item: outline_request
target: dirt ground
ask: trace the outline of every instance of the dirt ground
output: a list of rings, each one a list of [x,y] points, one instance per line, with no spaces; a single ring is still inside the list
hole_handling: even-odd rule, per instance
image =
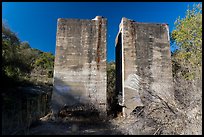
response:
[[[62,115],[62,114],[58,117],[56,118],[52,117],[51,113],[48,114],[44,117],[40,118],[40,120],[34,123],[30,126],[30,128],[27,133],[29,135],[119,135],[123,134],[119,131],[118,131],[116,126],[111,124],[110,120],[106,119],[100,118],[96,115],[94,113],[78,112],[66,112],[66,114]]]

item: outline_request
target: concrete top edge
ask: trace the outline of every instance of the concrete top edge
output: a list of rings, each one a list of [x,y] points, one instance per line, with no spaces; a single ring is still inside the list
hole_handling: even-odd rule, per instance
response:
[[[150,24],[155,25],[165,25],[169,26],[169,24],[167,23],[163,23],[151,22],[135,22],[133,23],[140,24],[147,24],[152,25]]]
[[[101,19],[105,19],[105,20],[107,19],[102,16],[97,16],[93,19],[88,19],[74,18],[58,18],[57,20],[58,22],[62,21],[71,20],[82,20],[89,21]]]
[[[134,20],[126,18],[127,17],[122,17],[122,21],[120,22],[127,20],[137,24],[148,24],[161,25],[165,25],[169,26],[169,24],[168,23],[164,23],[150,22],[138,22]]]

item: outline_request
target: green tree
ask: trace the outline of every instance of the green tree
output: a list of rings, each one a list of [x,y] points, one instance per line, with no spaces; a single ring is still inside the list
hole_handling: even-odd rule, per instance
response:
[[[15,80],[19,79],[19,77],[22,73],[22,72],[19,67],[22,63],[23,62],[19,62],[18,57],[18,50],[17,46],[19,45],[20,41],[15,33],[14,33],[4,24],[2,24],[2,75],[4,79],[7,78],[11,78]]]
[[[21,42],[20,45],[21,50],[22,49],[26,49],[31,48],[28,42],[26,40],[25,42]]]
[[[51,53],[47,52],[43,52],[43,53],[39,55],[35,61],[35,62],[33,66],[38,69],[44,70],[43,73],[47,75],[48,75],[49,78],[53,77],[54,61],[54,55]]]
[[[33,74],[41,79],[41,74],[45,75],[45,79],[50,78],[52,78],[53,74],[54,61],[54,57],[55,56],[50,53],[43,52],[37,49],[35,49],[31,48],[28,42],[20,42],[20,41],[16,34],[3,24],[2,25],[2,75],[4,80],[11,84],[15,83],[14,85],[16,84],[25,83],[25,81],[30,82],[28,81],[33,82],[32,77],[33,77],[32,73]]]
[[[2,27],[2,39],[3,41],[7,41],[10,45],[14,45],[15,46],[20,44],[20,41],[16,34],[10,30],[8,26],[6,26],[3,22]]]
[[[177,51],[173,53],[172,57],[173,67],[173,72],[174,74],[179,72],[187,79],[192,79],[196,76],[200,76],[201,72],[202,60],[202,4],[198,4],[196,5],[194,4],[192,9],[191,10],[189,6],[188,8],[185,17],[181,19],[180,16],[175,22],[175,30],[172,31],[171,37],[172,39],[178,47]]]

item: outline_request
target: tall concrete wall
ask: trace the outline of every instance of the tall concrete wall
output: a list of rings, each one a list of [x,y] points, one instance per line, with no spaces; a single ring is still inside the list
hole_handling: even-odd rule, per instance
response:
[[[58,19],[57,30],[56,52],[54,68],[54,88],[52,96],[52,109],[55,114],[57,111],[65,105],[72,106],[81,104],[87,104],[92,105],[98,109],[105,112],[106,110],[106,61],[106,25],[107,21],[104,17],[96,16],[96,18],[91,20],[81,19]]]
[[[164,101],[169,103],[169,105],[174,104],[173,93],[173,86],[171,60],[171,56],[170,51],[168,26],[165,24],[161,24],[141,23],[130,20],[126,18],[122,18],[120,26],[118,35],[116,39],[116,51],[118,52],[116,55],[116,62],[117,78],[118,80],[116,84],[117,89],[116,90],[120,92],[122,98],[120,103],[123,107],[123,114],[128,115],[138,106],[142,107],[146,106],[159,98]]]

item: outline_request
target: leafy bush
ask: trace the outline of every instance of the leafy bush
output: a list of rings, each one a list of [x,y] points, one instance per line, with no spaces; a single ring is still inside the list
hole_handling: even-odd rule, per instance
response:
[[[28,42],[20,42],[20,41],[16,34],[3,24],[2,25],[2,73],[3,79],[8,80],[6,83],[11,83],[8,81],[16,82],[23,81],[27,80],[28,82],[34,69],[36,74],[36,75],[40,76],[41,74],[37,72],[43,71],[45,76],[48,78],[52,78],[53,76],[54,59],[54,55],[51,53],[43,52],[37,49],[35,49],[31,48]]]
[[[174,71],[179,68],[180,73],[178,73],[183,75],[186,79],[193,80],[196,76],[200,76],[201,75],[202,57],[202,4],[197,4],[199,5],[194,5],[192,9],[188,8],[187,13],[186,11],[186,16],[182,19],[179,17],[175,22],[175,27],[176,29],[172,31],[171,37],[178,47],[178,49],[172,56]]]

